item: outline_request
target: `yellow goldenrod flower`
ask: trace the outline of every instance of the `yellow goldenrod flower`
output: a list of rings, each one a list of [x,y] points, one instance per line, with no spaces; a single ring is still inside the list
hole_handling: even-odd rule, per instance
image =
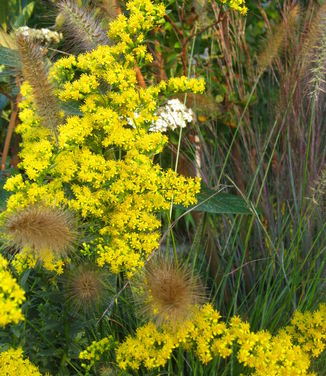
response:
[[[6,259],[2,256],[0,256],[0,278],[1,282],[0,291],[0,326],[4,326],[10,323],[17,324],[19,321],[24,319],[20,306],[24,302],[25,298],[25,293],[23,289],[18,285],[16,281],[12,276],[8,269],[8,263]]]
[[[83,360],[82,366],[85,370],[86,374],[89,374],[89,372],[95,363],[100,359],[102,355],[110,350],[114,345],[114,341],[112,337],[110,336],[111,337],[104,338],[98,341],[93,341],[90,346],[89,346],[83,351],[79,354],[79,359]]]
[[[227,358],[235,351],[237,351],[237,360],[249,369],[251,375],[261,376],[266,375],[276,376],[283,375],[313,375],[309,372],[310,362],[309,352],[316,356],[323,350],[325,334],[326,310],[324,304],[313,314],[307,313],[303,314],[297,313],[289,326],[274,336],[265,331],[252,332],[249,325],[236,316],[232,317],[228,326],[223,322],[220,315],[209,303],[196,311],[194,317],[177,326],[166,325],[159,329],[152,323],[137,329],[135,337],[130,336],[117,348],[117,359],[119,367],[124,370],[129,368],[136,370],[142,366],[150,369],[165,365],[172,354],[172,350],[182,345],[185,350],[194,352],[204,365],[217,356]],[[321,345],[315,352],[312,346],[316,334],[316,341],[321,338]],[[316,331],[302,332],[297,330],[299,326],[302,330],[314,327]]]
[[[129,16],[120,15],[110,23],[108,36],[117,44],[100,46],[76,57],[65,57],[57,61],[50,70],[49,76],[56,97],[69,106],[71,101],[78,103],[79,109],[64,116],[60,108],[60,124],[56,129],[56,140],[38,114],[32,87],[26,82],[22,88],[23,99],[20,105],[21,124],[17,128],[23,139],[20,167],[26,171],[25,179],[20,175],[10,178],[5,188],[13,192],[8,201],[7,212],[12,212],[37,203],[45,207],[65,206],[76,212],[83,220],[90,220],[96,225],[89,235],[93,240],[90,250],[96,258],[99,267],[107,263],[115,274],[125,269],[129,277],[143,265],[146,258],[158,245],[161,223],[157,216],[161,211],[168,210],[172,197],[174,203],[186,206],[196,203],[196,195],[200,189],[199,179],[183,177],[171,170],[164,170],[154,162],[154,157],[162,151],[168,140],[164,134],[150,132],[162,95],[169,95],[176,92],[188,92],[203,93],[204,81],[193,78],[179,77],[144,88],[139,87],[135,68],[137,63],[151,61],[152,57],[144,45],[145,34],[161,21],[165,13],[165,7],[150,0],[131,0],[126,5]],[[62,261],[45,253],[43,263],[46,268],[53,269],[62,272]],[[23,254],[15,263],[21,270]],[[27,265],[34,264],[30,257]]]
[[[241,14],[246,15],[248,10],[248,9],[245,4],[245,0],[221,0],[222,3],[226,4],[232,9],[236,11],[239,11]]]
[[[11,348],[8,350],[0,353],[0,375],[13,376],[21,375],[36,376],[41,376],[41,374],[36,366],[27,359],[23,357],[23,352],[21,348],[15,349]]]

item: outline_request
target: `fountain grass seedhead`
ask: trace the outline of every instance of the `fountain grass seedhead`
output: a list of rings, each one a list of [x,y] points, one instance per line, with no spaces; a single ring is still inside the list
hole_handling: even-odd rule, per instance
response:
[[[310,69],[311,60],[314,60],[316,53],[316,48],[318,49],[323,41],[322,38],[325,33],[326,11],[326,2],[321,5],[315,7],[312,16],[312,20],[307,29],[304,36],[304,40],[302,48],[303,56],[302,58],[303,68]]]
[[[302,69],[304,75],[307,83],[306,91],[309,96],[315,99],[317,104],[320,94],[324,94],[326,89],[325,80],[326,68],[325,70],[326,56],[326,34],[325,30],[326,26],[326,3],[323,3],[316,11],[312,22],[308,32],[303,46]]]
[[[4,231],[8,239],[11,246],[18,250],[27,249],[31,250],[35,255],[39,256],[45,250],[52,252],[55,257],[62,257],[67,255],[74,247],[77,235],[76,225],[70,212],[58,208],[37,206],[31,206],[23,209],[19,209],[14,212],[9,214],[5,221],[4,227]]]
[[[90,9],[80,7],[74,0],[61,0],[57,6],[63,18],[63,31],[65,36],[75,50],[80,52],[93,50],[100,45],[107,45],[109,41],[107,36],[101,25],[101,19],[97,18],[92,10]]]
[[[263,73],[267,68],[271,66],[274,61],[279,55],[281,49],[285,40],[289,37],[290,32],[294,29],[295,22],[300,12],[300,8],[299,5],[295,5],[293,8],[283,15],[283,19],[268,36],[263,48],[257,57],[258,69],[259,73]]]
[[[108,276],[108,272],[107,271],[89,263],[85,263],[77,266],[73,266],[67,273],[65,277],[65,287],[66,295],[68,300],[76,311],[91,312],[106,301],[110,295]]]
[[[152,259],[147,263],[140,277],[136,278],[135,285],[135,291],[142,306],[143,313],[159,325],[164,323],[177,324],[191,316],[201,304],[205,303],[205,291],[198,276],[194,275],[191,269],[183,265],[178,265],[172,260],[159,256]]]
[[[48,73],[44,59],[44,48],[27,36],[24,36],[23,33],[17,33],[16,40],[22,64],[22,71],[24,79],[31,85],[34,99],[41,122],[43,126],[51,129],[56,134],[57,127],[60,123],[60,110],[59,105],[54,93],[52,85],[48,77]]]
[[[322,210],[325,210],[326,206],[326,165],[324,165],[319,174],[319,177],[315,180],[310,188],[312,201],[315,206],[319,206]]]

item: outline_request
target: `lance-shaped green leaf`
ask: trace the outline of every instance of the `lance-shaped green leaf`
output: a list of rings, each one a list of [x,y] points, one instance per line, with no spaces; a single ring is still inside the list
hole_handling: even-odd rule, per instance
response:
[[[26,25],[27,21],[29,20],[33,13],[35,5],[35,2],[33,1],[26,5],[19,14],[15,21],[14,26],[14,28],[17,28]]]
[[[215,191],[202,186],[200,192],[197,196],[198,201],[196,205],[193,205],[187,208],[187,210],[191,210],[215,214],[250,214],[251,212],[246,202],[242,197],[235,195],[226,193],[219,191]]]

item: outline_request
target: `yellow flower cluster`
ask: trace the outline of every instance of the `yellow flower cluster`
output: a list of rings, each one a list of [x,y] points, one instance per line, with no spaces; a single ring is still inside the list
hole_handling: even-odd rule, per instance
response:
[[[48,181],[46,185],[41,182],[33,182],[28,180],[24,180],[22,175],[18,174],[8,179],[4,185],[4,189],[15,193],[10,196],[7,202],[7,211],[10,212],[16,209],[25,207],[31,204],[36,204],[41,203],[46,206],[59,206],[62,204],[67,202],[63,189],[63,182],[59,180]],[[5,217],[6,213],[2,213],[0,217]]]
[[[181,92],[190,91],[194,93],[201,93],[204,91],[205,85],[203,80],[193,79],[194,78],[189,79],[183,76],[179,77],[172,78],[168,81],[167,86],[168,90],[172,92]]]
[[[245,0],[221,0],[221,1],[223,4],[227,4],[231,9],[241,12],[241,14],[246,15],[248,10],[248,9],[245,4]]]
[[[152,61],[152,56],[146,53],[144,46],[138,47],[144,40],[144,33],[145,33],[152,29],[155,23],[162,19],[165,13],[165,8],[163,4],[156,5],[150,0],[134,0],[128,2],[126,7],[129,12],[129,18],[127,18],[123,15],[119,15],[117,19],[111,22],[108,36],[119,41],[118,46],[123,49],[127,50],[131,50],[134,57],[140,60],[144,57],[148,61]],[[128,58],[132,58],[132,56],[128,56]]]
[[[165,135],[148,131],[155,120],[161,96],[179,92],[203,93],[204,81],[180,76],[142,89],[138,85],[135,67],[151,59],[144,44],[144,34],[162,20],[165,13],[165,7],[150,0],[132,0],[127,3],[128,17],[121,15],[110,23],[109,36],[117,41],[116,45],[100,46],[91,52],[58,60],[51,69],[50,74],[58,100],[63,101],[66,114],[60,114],[62,122],[57,128],[55,138],[52,131],[42,127],[33,99],[31,87],[26,82],[22,88],[23,99],[20,113],[21,123],[17,129],[23,140],[20,168],[25,169],[27,180],[21,174],[8,179],[5,188],[13,192],[8,201],[7,210],[11,211],[35,203],[41,203],[46,206],[65,206],[78,213],[84,220],[91,221],[94,232],[89,235],[93,240],[91,247],[99,265],[108,264],[115,273],[125,270],[130,275],[143,264],[144,260],[158,245],[160,222],[157,214],[168,209],[172,198],[174,203],[187,206],[195,203],[200,187],[199,179],[181,177],[172,170],[164,170],[154,162],[154,156],[161,152],[168,140]]]
[[[177,328],[166,325],[159,329],[152,323],[137,329],[135,338],[130,336],[117,348],[117,361],[120,368],[124,370],[129,367],[135,370],[139,369],[142,365],[149,369],[164,366],[172,354],[173,350],[181,345],[186,351],[194,351],[202,363],[206,364],[215,357],[228,358],[237,348],[237,358],[239,362],[250,369],[252,375],[259,376],[269,375],[273,376],[284,375],[309,375],[310,359],[308,352],[312,352],[313,343],[319,344],[319,350],[313,354],[317,356],[321,352],[325,345],[318,342],[324,340],[326,333],[326,310],[325,306],[321,306],[319,310],[313,314],[296,314],[289,327],[273,336],[267,331],[252,332],[248,323],[235,316],[230,321],[229,326],[220,320],[221,316],[211,305],[207,304],[197,311],[193,318],[181,324]],[[298,325],[303,330],[314,327],[314,331],[307,333],[297,331]]]
[[[23,357],[23,352],[21,348],[15,349],[11,348],[8,350],[0,353],[0,375],[11,376],[23,375],[34,376],[41,376],[41,374],[36,366],[27,359]]]
[[[24,248],[21,252],[18,253],[12,261],[12,265],[15,269],[18,274],[22,274],[26,270],[35,267],[38,261],[37,257],[31,252],[27,249]],[[65,263],[62,259],[55,259],[53,253],[48,250],[41,250],[39,258],[40,259],[44,268],[50,271],[54,271],[55,273],[59,275],[63,274]],[[69,258],[64,261],[69,262]]]
[[[25,99],[20,105],[21,110],[20,113],[21,124],[19,124],[17,130],[19,133],[24,134],[24,147],[21,153],[22,162],[20,163],[20,167],[25,170],[29,179],[36,180],[46,168],[50,165],[50,161],[52,154],[52,150],[53,146],[49,140],[50,130],[47,128],[40,126],[40,120],[36,112],[36,108],[33,102],[32,90],[29,85],[24,84],[21,88],[21,92]]]
[[[17,323],[24,318],[22,314],[20,306],[25,299],[25,294],[24,290],[20,287],[10,273],[7,268],[8,264],[7,260],[0,255],[0,278],[1,282],[0,289],[0,326],[4,326],[10,323]]]
[[[294,342],[300,346],[305,352],[310,354],[314,357],[318,357],[325,349],[326,345],[326,304],[321,304],[318,309],[314,313],[308,312],[303,313],[296,311],[290,325],[285,328],[285,332],[291,336]]]
[[[92,344],[79,354],[79,359],[86,361],[88,363],[83,363],[81,364],[84,369],[85,369],[86,375],[90,373],[89,372],[95,363],[99,361],[100,360],[102,355],[107,352],[113,347],[114,343],[113,339],[112,337],[108,337],[102,339],[98,341],[93,341]]]
[[[285,333],[281,332],[274,336],[265,331],[260,331],[256,333],[250,332],[248,324],[242,323],[240,319],[236,318],[231,320],[230,329],[236,337],[236,341],[239,347],[238,356],[238,361],[253,370],[252,376],[263,376],[268,374],[272,376],[287,375],[313,375],[309,372],[310,362],[310,357],[305,353],[301,347],[294,344],[291,337]]]
[[[165,365],[167,361],[171,356],[173,349],[177,347],[178,343],[175,336],[171,335],[168,331],[158,331],[154,323],[150,323],[137,329],[136,338],[128,337],[126,341],[120,345],[117,351],[117,361],[120,368],[124,370],[128,367],[137,371],[142,364],[149,369],[160,367]]]
[[[12,261],[11,263],[18,275],[21,275],[25,270],[36,267],[37,261],[37,260],[33,254],[29,252],[19,252]]]

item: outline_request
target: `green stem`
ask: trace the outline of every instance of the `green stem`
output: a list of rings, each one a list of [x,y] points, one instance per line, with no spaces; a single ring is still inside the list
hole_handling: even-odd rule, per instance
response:
[[[175,166],[174,171],[177,172],[178,166],[181,147],[182,134],[183,128],[180,128],[179,133],[178,143],[176,157]],[[190,78],[190,74],[192,66],[192,60],[193,56],[196,37],[193,40],[190,57],[189,67],[188,74],[188,78]],[[173,208],[174,194],[171,199],[171,202],[169,212],[169,223],[171,223],[172,214]],[[174,248],[174,254],[176,263],[178,263],[176,250]],[[185,93],[184,102],[184,106],[185,106],[187,98],[187,93]],[[172,227],[170,231],[172,237],[172,241],[174,242],[173,237],[173,232]],[[195,30],[195,34],[196,36],[197,29],[197,25],[196,23]],[[175,243],[174,243],[174,247],[175,247]]]

